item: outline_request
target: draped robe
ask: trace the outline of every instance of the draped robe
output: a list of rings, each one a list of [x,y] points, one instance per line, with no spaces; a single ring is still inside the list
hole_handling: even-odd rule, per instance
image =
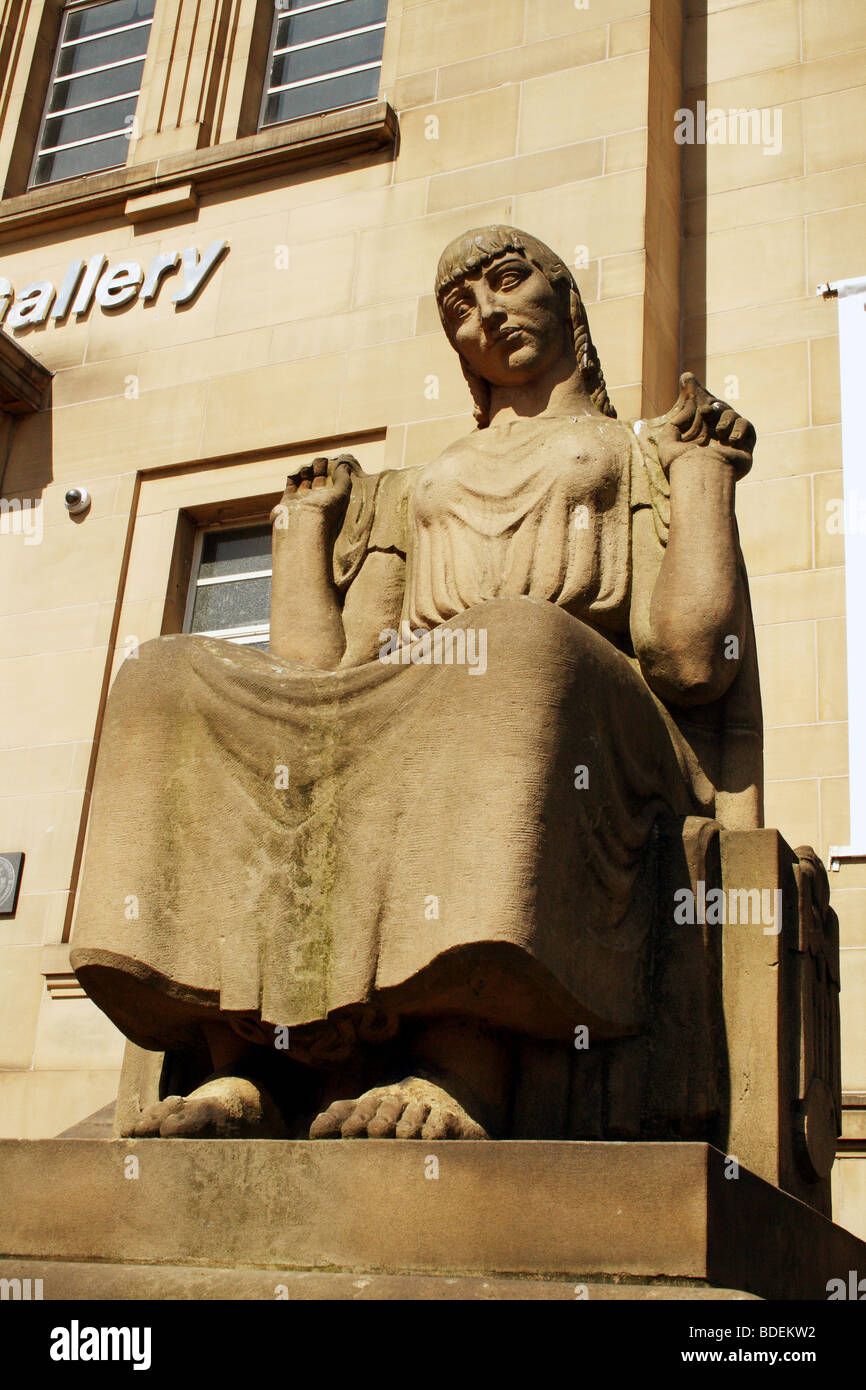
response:
[[[349,510],[333,554],[335,583],[345,594],[371,551],[395,552],[407,560],[401,648],[358,666],[318,672],[249,647],[187,634],[154,639],[123,665],[108,700],[71,961],[89,994],[131,1040],[146,1048],[182,1047],[205,1018],[314,1030],[340,1017],[469,1015],[536,1038],[564,1039],[584,1022],[600,1037],[624,1037],[646,1026],[654,897],[652,829],[657,816],[717,813],[727,737],[751,736],[752,685],[729,717],[725,701],[690,725],[665,708],[644,680],[629,640],[633,513],[650,506],[664,544],[664,480],[629,428],[616,422],[545,419],[482,432],[429,466],[370,477],[355,469]],[[439,659],[420,633],[473,634],[476,658],[484,641],[485,665]],[[748,775],[735,792],[751,796]]]

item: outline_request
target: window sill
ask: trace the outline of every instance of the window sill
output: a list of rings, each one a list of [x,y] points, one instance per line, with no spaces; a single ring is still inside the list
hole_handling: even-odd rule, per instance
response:
[[[168,216],[196,205],[200,194],[267,178],[305,167],[328,164],[394,146],[397,134],[397,115],[386,101],[346,108],[267,129],[238,140],[196,151],[46,185],[0,202],[0,243],[33,229],[44,231],[46,224],[71,225],[118,213],[133,222],[156,216]]]

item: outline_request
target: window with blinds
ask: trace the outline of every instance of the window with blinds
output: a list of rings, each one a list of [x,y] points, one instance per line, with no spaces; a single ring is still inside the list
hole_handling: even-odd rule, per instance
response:
[[[271,524],[266,522],[242,527],[210,529],[199,532],[194,559],[185,630],[267,650],[269,646],[269,623],[271,592]]]
[[[378,92],[388,0],[278,0],[261,119],[262,127],[376,99]]]
[[[124,165],[126,161],[152,22],[155,0],[107,0],[103,3],[70,7],[65,11],[31,177],[31,187]]]

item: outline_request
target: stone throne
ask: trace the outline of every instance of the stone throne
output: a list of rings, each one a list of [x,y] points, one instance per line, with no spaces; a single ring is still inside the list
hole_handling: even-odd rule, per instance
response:
[[[514,1140],[711,1144],[766,1181],[828,1216],[830,1172],[840,1123],[838,930],[824,869],[811,849],[792,850],[762,823],[760,692],[747,586],[733,511],[734,482],[751,464],[752,427],[687,375],[668,415],[628,426],[616,421],[573,277],[550,249],[514,228],[472,231],[444,252],[436,284],[441,314],[475,400],[478,429],[427,467],[369,477],[350,458],[318,459],[290,479],[274,518],[273,656],[188,636],[150,642],[118,677],[107,718],[72,961],[84,986],[130,1037],[115,1120],[119,1136],[188,1135],[163,1107],[206,1090],[217,1056],[196,1042],[196,1026],[218,1015],[257,1048],[258,1081],[276,1091],[291,1071],[295,1117],[261,1137],[336,1137],[347,1090],[406,1074],[398,1026],[438,1014],[474,1018],[462,1053],[507,1030],[510,1066],[491,1135]],[[433,929],[408,931],[412,883],[390,877],[382,843],[395,843],[422,884],[457,882],[472,910]],[[464,632],[473,620],[490,638],[490,674],[477,682],[448,666],[429,671],[431,634]],[[240,823],[230,883],[213,823],[201,815],[203,776],[230,824]],[[368,734],[381,740],[382,765],[422,776],[423,797],[397,776],[386,798],[365,761]],[[264,780],[281,760],[283,728],[296,739],[290,800],[276,800]],[[443,767],[483,790],[461,822]],[[594,760],[588,796],[574,800],[571,767]],[[285,1022],[292,1039],[288,1058],[274,1056],[274,1029]],[[121,922],[115,909],[134,891],[142,921]],[[492,837],[495,878],[471,877],[487,851]],[[254,899],[237,887],[252,860]]]
[[[712,818],[658,816],[641,871],[640,901],[653,945],[648,964],[649,1026],[637,1036],[568,1046],[527,1036],[520,1040],[513,1081],[509,1138],[530,1140],[705,1141],[828,1217],[831,1213],[829,1180],[841,1118],[838,920],[830,905],[827,872],[811,847],[790,848],[775,829],[728,829]],[[129,1134],[146,1108],[167,1095],[189,1093],[210,1070],[204,1051],[154,1052],[127,1042],[114,1124],[117,1135]],[[743,780],[748,781],[761,743],[752,726],[742,741]]]
[[[826,869],[810,847],[790,848],[776,830],[728,831],[711,822],[660,821],[654,832],[655,945],[652,966],[653,1024],[645,1036],[565,1050],[555,1043],[523,1039],[515,1080],[512,1139],[701,1141],[710,1143],[765,1180],[831,1217],[830,1175],[841,1125],[838,920],[830,904]],[[115,1134],[128,1134],[143,1109],[165,1095],[191,1090],[207,1072],[206,1058],[145,1050],[127,1041],[114,1120]],[[751,917],[755,893],[781,893],[781,929],[765,933],[748,920],[716,925],[675,921],[672,905],[683,884],[692,884],[697,914],[704,894],[719,888]]]

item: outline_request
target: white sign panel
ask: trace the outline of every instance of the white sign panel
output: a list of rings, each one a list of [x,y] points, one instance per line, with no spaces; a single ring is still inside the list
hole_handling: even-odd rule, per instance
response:
[[[843,520],[845,559],[850,806],[850,844],[830,847],[830,858],[866,856],[866,433],[863,422],[863,406],[866,395],[866,278],[838,281],[832,288],[838,296],[843,464]]]

